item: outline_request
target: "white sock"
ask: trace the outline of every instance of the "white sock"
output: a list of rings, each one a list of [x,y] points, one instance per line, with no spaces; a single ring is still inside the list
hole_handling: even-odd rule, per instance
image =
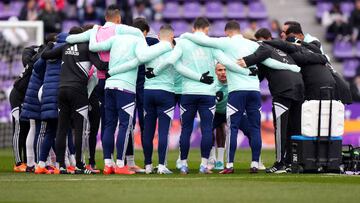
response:
[[[45,168],[46,165],[44,161],[39,161],[38,167],[39,166],[41,168]]]
[[[57,162],[55,162],[54,166],[59,169],[60,168],[60,164]]]
[[[113,165],[113,160],[111,159],[105,159],[104,162],[105,162],[105,166],[112,167]]]
[[[134,155],[128,155],[130,156],[126,156],[127,164],[127,165],[131,167],[134,166],[135,166]]]
[[[111,164],[114,168],[116,165],[116,163],[115,163],[113,154],[111,154],[111,159],[112,163],[111,161],[112,164]]]
[[[201,166],[207,167],[208,163],[208,159],[206,158],[201,158]]]
[[[121,168],[124,167],[124,160],[121,160],[117,159],[116,164],[117,166]]]
[[[149,171],[153,169],[153,168],[152,164],[149,164],[145,166],[145,170],[148,170]]]
[[[181,163],[182,165],[187,167],[188,166],[186,158],[185,160],[181,160]]]
[[[70,166],[70,162],[68,153],[67,152],[66,150],[65,157],[64,156],[65,160],[65,164],[67,167]]]
[[[75,166],[76,165],[76,161],[75,156],[74,154],[70,154],[69,158],[70,164],[71,166]]]
[[[224,163],[224,154],[225,148],[217,148],[217,161],[219,161],[223,163]]]
[[[259,162],[253,161],[251,162],[251,166],[249,167],[254,168],[259,168]]]
[[[210,159],[216,159],[216,148],[217,147],[213,146],[210,152],[209,160]]]
[[[233,163],[231,162],[232,163],[227,163],[226,166],[226,168],[232,168],[233,167]]]

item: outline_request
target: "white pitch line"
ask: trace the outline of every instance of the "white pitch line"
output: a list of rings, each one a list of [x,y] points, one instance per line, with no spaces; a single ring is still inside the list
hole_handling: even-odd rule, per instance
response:
[[[148,181],[171,180],[190,180],[188,181],[195,180],[234,180],[249,179],[247,180],[256,179],[266,179],[270,180],[273,179],[275,180],[281,178],[290,178],[291,176],[259,176],[249,177],[250,176],[242,177],[236,177],[228,176],[226,177],[162,177],[164,178],[156,177],[128,177],[106,178],[102,177],[94,178],[68,178],[62,179],[58,178],[54,179],[17,179],[12,179],[6,178],[8,179],[1,179],[0,177],[0,182],[63,182],[70,181],[68,182],[75,181],[130,181]],[[360,176],[338,175],[316,175],[312,176],[301,176],[307,178],[318,177],[322,178],[351,177],[360,177]],[[292,176],[294,178],[298,177],[300,176]]]

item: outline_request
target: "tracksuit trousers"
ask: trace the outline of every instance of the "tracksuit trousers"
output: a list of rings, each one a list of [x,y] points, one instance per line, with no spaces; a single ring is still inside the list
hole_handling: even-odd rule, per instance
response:
[[[144,147],[145,165],[152,164],[153,142],[154,137],[155,133],[157,120],[158,120],[158,148],[159,164],[166,165],[166,160],[168,148],[168,140],[170,125],[172,119],[174,114],[175,98],[174,93],[162,90],[150,90],[144,89],[144,108],[145,112],[144,141]]]
[[[252,161],[259,161],[261,150],[262,143],[261,138],[260,122],[261,118],[261,97],[259,91],[234,91],[229,93],[227,108],[227,120],[229,127],[229,134],[230,136],[227,140],[227,163],[233,163],[237,146],[238,131],[242,125],[245,110],[246,112],[248,123],[247,129],[249,138],[252,152]]]
[[[77,88],[67,87],[61,87],[59,91],[58,99],[59,111],[59,119],[57,131],[56,136],[56,159],[60,166],[65,168],[65,162],[66,140],[69,128],[73,129],[73,135],[75,139],[75,152],[76,165],[79,169],[84,167],[83,152],[83,142],[87,139],[85,139],[88,129],[87,130],[88,122],[88,97],[86,89],[82,90]]]
[[[203,95],[182,95],[180,103],[181,118],[182,124],[182,129],[180,137],[180,160],[186,160],[188,156],[190,145],[190,140],[193,129],[194,119],[198,111],[202,122],[200,123],[202,136],[201,143],[201,157],[206,159],[210,158],[209,157],[213,142],[212,137],[212,126],[215,110],[215,96]]]
[[[301,111],[302,101],[295,101],[295,100],[283,97],[274,97],[272,102],[273,120],[275,132],[275,138],[276,160],[277,162],[281,162],[287,164],[291,164],[291,155],[290,157],[291,149],[291,144],[290,140],[292,135],[301,135]]]
[[[102,140],[103,146],[104,159],[111,159],[111,154],[113,154],[114,148],[114,135],[117,125],[119,120],[119,127],[116,144],[117,154],[117,160],[124,160],[127,145],[129,140],[132,136],[133,126],[133,118],[135,106],[135,93],[113,89],[105,89],[105,98],[106,96],[105,105],[105,113],[106,117],[104,135]]]

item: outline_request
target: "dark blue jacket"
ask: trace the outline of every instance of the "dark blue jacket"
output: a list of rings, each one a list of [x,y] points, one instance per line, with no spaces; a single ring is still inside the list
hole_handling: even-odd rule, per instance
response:
[[[43,86],[43,91],[41,102],[41,119],[44,120],[50,119],[54,119],[58,118],[58,91],[60,76],[61,63],[61,59],[57,59],[59,60],[47,60],[46,69]],[[57,43],[54,48],[63,45],[68,34],[64,33],[60,33],[57,37]]]
[[[39,58],[36,62],[33,67],[33,70],[30,79],[29,84],[27,89],[21,114],[22,119],[41,119],[41,106],[40,102],[38,98],[38,92],[40,88],[43,84],[44,77],[46,69],[46,61],[41,58]]]

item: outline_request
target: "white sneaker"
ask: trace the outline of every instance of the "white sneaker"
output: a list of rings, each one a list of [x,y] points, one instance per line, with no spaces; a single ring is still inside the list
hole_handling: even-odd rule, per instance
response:
[[[208,163],[207,167],[210,171],[211,170],[215,167],[216,161],[216,159],[212,157],[210,157],[208,161]]]
[[[173,174],[172,170],[171,172],[167,167],[158,167],[157,173],[160,174]]]
[[[250,167],[251,168],[257,168],[258,170],[259,166],[259,162],[253,161],[252,160]]]
[[[176,161],[176,167],[177,169],[181,169],[182,165],[180,158],[179,157]]]
[[[145,168],[145,173],[148,174],[152,174],[153,172],[153,168],[152,164],[148,164],[150,165],[146,165]]]

